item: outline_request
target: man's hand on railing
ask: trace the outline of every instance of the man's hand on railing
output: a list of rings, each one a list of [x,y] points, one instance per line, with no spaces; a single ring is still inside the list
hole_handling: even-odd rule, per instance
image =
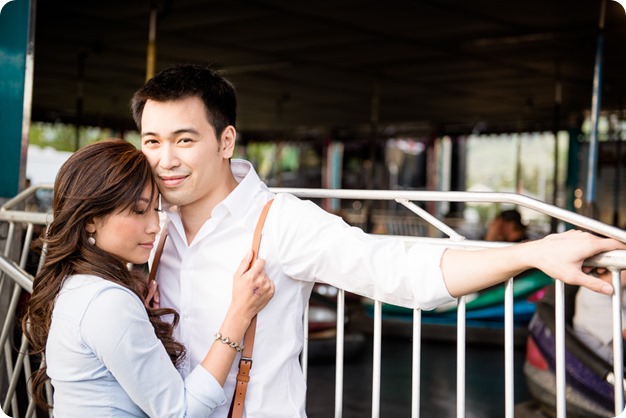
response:
[[[583,266],[582,271],[589,275],[600,279],[608,283],[612,283],[613,278],[612,273],[608,268],[598,267],[593,267]],[[624,289],[626,285],[626,270],[620,270],[620,280],[622,288]]]
[[[469,251],[449,249],[445,252],[441,264],[444,280],[451,295],[457,297],[474,292],[501,282],[531,268],[538,268],[551,277],[570,284],[583,286],[600,293],[612,294],[613,290],[610,284],[610,274],[607,282],[605,277],[598,278],[584,273],[582,269],[584,260],[601,253],[614,250],[626,250],[626,244],[613,239],[603,238],[581,231],[572,230],[563,233],[550,235],[542,239],[502,248],[496,248],[477,251]]]
[[[536,266],[552,277],[570,284],[583,286],[595,291],[609,295],[613,293],[610,273],[599,276],[585,272],[582,267],[584,260],[600,253],[615,250],[626,250],[626,244],[613,239],[604,238],[581,231],[572,230],[564,233],[550,235],[537,243],[544,246],[539,249],[540,265]]]

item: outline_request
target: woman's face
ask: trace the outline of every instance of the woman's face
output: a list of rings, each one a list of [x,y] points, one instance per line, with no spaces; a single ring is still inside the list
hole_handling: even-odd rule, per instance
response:
[[[131,208],[102,217],[94,218],[94,222],[88,226],[87,231],[95,238],[97,247],[114,255],[128,263],[141,264],[147,262],[154,244],[156,235],[160,231],[158,211],[158,198],[156,192],[154,198],[150,202],[151,188],[148,184],[144,189],[141,199]]]

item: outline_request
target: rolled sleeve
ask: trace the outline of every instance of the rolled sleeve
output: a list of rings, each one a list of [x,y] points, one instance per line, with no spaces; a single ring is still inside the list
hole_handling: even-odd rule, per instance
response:
[[[419,301],[419,306],[411,306],[427,310],[433,309],[440,305],[455,300],[450,294],[446,286],[441,269],[441,260],[446,249],[445,246],[429,244],[414,243],[408,250],[408,256],[409,262],[413,265],[412,270],[416,272],[416,276],[413,282],[413,291]]]
[[[185,379],[185,384],[188,393],[187,400],[187,405],[188,415],[193,416],[200,416],[208,410],[212,411],[217,407],[224,404],[226,401],[225,393],[222,387],[212,374],[201,366],[197,366],[192,371]]]

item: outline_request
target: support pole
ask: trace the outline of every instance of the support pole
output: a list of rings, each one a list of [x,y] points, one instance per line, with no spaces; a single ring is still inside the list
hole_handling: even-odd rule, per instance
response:
[[[372,167],[367,186],[368,189],[376,189],[375,179],[376,151],[378,136],[378,129],[380,109],[380,96],[381,84],[380,77],[377,76],[373,84],[371,101],[370,120],[370,141],[369,158],[372,164]]]
[[[591,116],[591,133],[589,147],[587,174],[586,200],[587,210],[587,215],[594,218],[596,217],[596,181],[598,150],[598,122],[600,110],[601,96],[603,59],[604,39],[604,29],[606,6],[606,0],[602,0],[601,4],[599,24],[599,31],[597,43],[596,59],[594,71],[593,88]]]
[[[146,81],[150,79],[154,76],[155,71],[156,49],[156,35],[157,13],[157,9],[154,5],[150,13],[149,33],[148,42],[147,53],[146,76]]]
[[[553,193],[552,204],[557,205],[559,185],[559,141],[560,119],[562,99],[562,83],[560,79],[560,72],[557,63],[557,76],[555,84],[554,120],[554,159],[553,182]],[[557,232],[558,222],[556,218],[551,218],[551,233]]]
[[[381,84],[380,77],[376,76],[373,83],[371,100],[370,119],[369,130],[370,128],[369,143],[369,165],[365,168],[370,170],[366,175],[365,184],[367,189],[372,190],[376,190],[375,178],[376,180],[376,151],[378,135],[378,128],[380,108],[380,96]],[[369,200],[364,202],[364,210],[367,216],[366,228],[366,232],[371,232],[374,226],[373,219],[373,214],[374,206],[373,202]]]

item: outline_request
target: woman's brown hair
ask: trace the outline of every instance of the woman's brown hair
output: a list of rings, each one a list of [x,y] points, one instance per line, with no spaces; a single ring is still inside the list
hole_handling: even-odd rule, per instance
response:
[[[22,320],[22,326],[32,348],[32,354],[44,353],[50,329],[52,312],[56,298],[66,277],[75,274],[86,274],[95,275],[123,286],[131,290],[143,301],[148,295],[147,279],[133,269],[129,269],[125,261],[89,243],[85,226],[95,218],[134,209],[147,185],[152,189],[151,201],[158,192],[150,166],[144,155],[131,144],[122,140],[110,139],[89,145],[72,154],[58,172],[54,186],[53,203],[53,220],[39,242],[44,248],[45,260],[33,283],[33,292]],[[173,363],[177,364],[184,354],[184,346],[173,339],[173,329],[179,318],[177,312],[172,309],[145,307],[157,336],[163,343]],[[45,384],[48,379],[45,366],[32,374],[33,396],[39,406],[48,407],[44,395]],[[161,320],[163,314],[173,318],[171,323]]]

